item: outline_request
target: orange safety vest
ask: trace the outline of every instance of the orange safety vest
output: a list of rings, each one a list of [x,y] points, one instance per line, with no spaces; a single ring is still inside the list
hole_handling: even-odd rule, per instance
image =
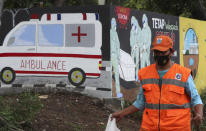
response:
[[[191,98],[186,94],[185,89],[185,85],[190,74],[190,69],[184,67],[177,64],[174,64],[162,78],[162,85],[160,89],[159,84],[160,78],[157,71],[156,66],[157,65],[153,64],[149,66],[144,68],[139,71],[139,78],[142,85],[143,90],[146,101],[145,106],[141,128],[141,131],[191,131],[191,113],[190,106]]]

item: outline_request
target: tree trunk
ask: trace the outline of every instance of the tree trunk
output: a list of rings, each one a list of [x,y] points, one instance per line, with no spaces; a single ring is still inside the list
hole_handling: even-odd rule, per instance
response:
[[[196,1],[192,3],[193,7],[191,7],[191,13],[193,18],[202,20],[206,20],[206,9],[205,9],[203,0],[200,0]]]
[[[54,5],[56,7],[62,7],[64,4],[65,0],[54,0],[53,6]]]
[[[98,0],[98,5],[105,5],[105,0]]]
[[[200,8],[201,13],[202,12],[204,20],[206,20],[206,8],[205,8],[203,0],[199,0]]]
[[[1,19],[2,11],[4,3],[5,0],[0,0],[0,27],[1,25]]]

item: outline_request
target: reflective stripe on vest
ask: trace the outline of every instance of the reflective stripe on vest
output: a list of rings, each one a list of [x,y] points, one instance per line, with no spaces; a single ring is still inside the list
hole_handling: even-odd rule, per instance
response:
[[[184,87],[185,89],[186,82],[184,82],[174,79],[162,79],[162,84],[166,84],[175,85],[180,87]],[[142,82],[141,83],[142,85],[147,84],[159,84],[159,79],[144,79],[140,81]]]
[[[183,104],[183,105],[169,104],[150,104],[146,103],[145,106],[145,108],[152,109],[159,109],[159,106],[161,110],[168,109],[183,109],[190,108],[190,103]]]

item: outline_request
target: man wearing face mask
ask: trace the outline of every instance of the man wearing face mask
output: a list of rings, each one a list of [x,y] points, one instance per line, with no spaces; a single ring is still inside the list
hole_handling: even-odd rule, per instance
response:
[[[138,111],[143,109],[143,117],[140,131],[191,131],[191,109],[193,109],[195,113],[194,117],[192,119],[197,127],[202,123],[203,115],[203,106],[202,101],[198,93],[192,78],[190,69],[184,67],[172,62],[170,57],[174,54],[173,42],[170,37],[166,36],[156,36],[152,44],[153,46],[152,50],[154,54],[155,63],[151,65],[141,69],[138,74],[138,78],[141,84],[140,91],[135,102],[130,106],[121,111],[112,114],[112,118],[117,118],[117,122],[122,118],[127,115]]]

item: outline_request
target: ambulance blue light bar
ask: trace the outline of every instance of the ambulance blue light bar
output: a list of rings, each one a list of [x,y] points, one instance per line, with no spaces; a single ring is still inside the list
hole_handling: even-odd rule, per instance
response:
[[[57,20],[61,20],[61,14],[57,14]]]

